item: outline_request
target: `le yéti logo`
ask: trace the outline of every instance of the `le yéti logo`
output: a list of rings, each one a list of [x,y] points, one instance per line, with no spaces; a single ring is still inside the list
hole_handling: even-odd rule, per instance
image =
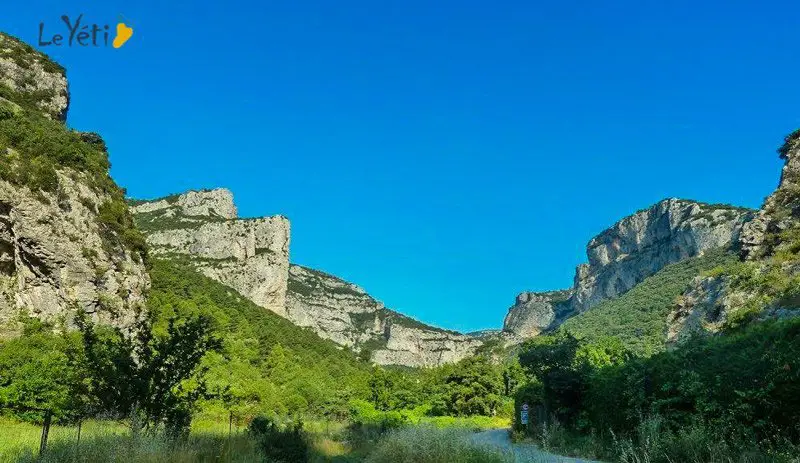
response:
[[[61,16],[62,23],[58,28],[48,29],[43,21],[39,25],[38,45],[42,47],[49,46],[107,47],[110,43],[115,48],[121,48],[133,35],[133,28],[121,20],[116,25],[113,40],[109,42],[112,33],[110,24],[83,23],[83,14],[79,14],[73,21],[66,15]],[[53,30],[58,30],[54,34]]]

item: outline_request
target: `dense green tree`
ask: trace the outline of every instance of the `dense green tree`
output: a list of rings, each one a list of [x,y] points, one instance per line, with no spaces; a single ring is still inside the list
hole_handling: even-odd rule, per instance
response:
[[[370,395],[370,399],[373,405],[377,410],[386,411],[391,409],[393,404],[394,382],[392,375],[383,368],[378,367],[374,369],[373,373],[369,380]]]
[[[455,416],[462,416],[479,415],[492,416],[496,414],[501,403],[504,388],[503,379],[499,370],[490,360],[482,356],[478,356],[463,360],[457,364],[455,369],[444,379],[444,404],[448,413]]]
[[[54,327],[40,322],[34,319],[25,320],[24,330],[20,337],[0,342],[0,413],[12,414],[23,419],[41,421],[46,410],[50,410],[56,420],[71,420],[83,414],[88,392],[83,365],[83,355],[79,338],[72,333],[54,333]]]
[[[184,318],[202,314],[211,317],[216,334],[222,339],[222,349],[205,357],[202,364],[208,368],[207,381],[209,389],[226,390],[226,395],[202,403],[206,413],[227,417],[230,411],[242,418],[259,415],[316,414],[326,410],[343,415],[347,410],[347,402],[352,398],[367,399],[370,365],[357,360],[354,354],[304,328],[298,327],[287,320],[251,302],[232,289],[198,273],[188,264],[177,259],[170,261],[152,259],[150,273],[153,284],[147,306],[155,317],[154,328],[162,333],[170,317]]]
[[[124,416],[132,414],[143,420],[142,424],[147,428],[165,425],[170,431],[181,431],[188,428],[197,400],[211,398],[205,378],[208,368],[201,364],[206,354],[221,349],[221,342],[213,333],[211,320],[207,316],[200,315],[181,319],[173,317],[168,320],[165,333],[161,335],[154,333],[151,317],[146,317],[136,326],[133,337],[126,337],[119,329],[111,330],[107,328],[95,329],[84,316],[77,319],[78,326],[82,334],[88,372],[91,379],[90,389],[102,410],[111,410]]]

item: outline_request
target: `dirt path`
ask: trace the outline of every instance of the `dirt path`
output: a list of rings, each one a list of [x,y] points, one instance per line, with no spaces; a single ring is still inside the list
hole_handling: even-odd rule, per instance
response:
[[[472,438],[475,442],[500,448],[500,449],[513,452],[516,463],[527,463],[531,462],[538,463],[597,463],[590,460],[577,459],[550,454],[542,451],[532,444],[513,444],[510,439],[509,434],[507,429],[495,429],[474,434]]]

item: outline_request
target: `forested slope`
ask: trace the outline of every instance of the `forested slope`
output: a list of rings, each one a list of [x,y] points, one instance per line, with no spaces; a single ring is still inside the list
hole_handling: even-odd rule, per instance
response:
[[[163,325],[170,315],[176,314],[184,317],[194,314],[207,314],[214,320],[216,333],[223,338],[224,345],[222,354],[210,354],[207,360],[212,385],[224,387],[229,386],[234,407],[243,413],[261,412],[290,413],[303,413],[314,407],[316,412],[341,411],[350,397],[365,397],[369,372],[368,364],[358,361],[351,352],[321,338],[309,330],[298,327],[287,320],[255,304],[228,287],[194,271],[188,266],[177,261],[154,260],[151,270],[152,284],[149,306]]]

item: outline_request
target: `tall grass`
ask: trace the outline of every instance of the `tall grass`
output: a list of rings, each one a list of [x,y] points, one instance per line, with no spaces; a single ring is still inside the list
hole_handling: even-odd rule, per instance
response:
[[[555,421],[540,430],[533,440],[545,451],[563,455],[624,463],[765,463],[769,462],[790,463],[800,463],[800,447],[785,441],[763,442],[759,445],[745,428],[738,436],[723,435],[718,429],[700,423],[670,431],[661,417],[655,416],[643,420],[632,435],[619,436],[609,432],[603,436],[596,434],[580,434],[569,430]]]
[[[0,462],[79,462],[96,463],[114,462],[127,463],[162,463],[173,462],[226,461],[230,452],[230,461],[244,463],[264,461],[251,438],[243,432],[234,432],[229,442],[226,425],[224,433],[221,429],[193,431],[187,440],[176,442],[158,434],[145,434],[134,436],[128,427],[121,423],[106,421],[87,421],[82,426],[80,444],[77,438],[77,427],[53,426],[50,431],[46,453],[40,457],[38,451],[42,427],[0,418]]]
[[[736,437],[724,436],[705,425],[697,424],[685,427],[676,431],[667,430],[661,417],[653,417],[644,420],[639,426],[635,435],[628,438],[614,438],[613,452],[617,460],[623,463],[672,463],[676,462],[695,463],[761,463],[776,462],[795,463],[800,462],[800,447],[786,442],[764,443],[760,446],[746,433]]]
[[[461,429],[442,429],[426,426],[401,429],[390,433],[381,440],[365,461],[368,463],[514,463],[514,458],[512,454],[490,447],[472,442],[469,437],[469,431]]]

